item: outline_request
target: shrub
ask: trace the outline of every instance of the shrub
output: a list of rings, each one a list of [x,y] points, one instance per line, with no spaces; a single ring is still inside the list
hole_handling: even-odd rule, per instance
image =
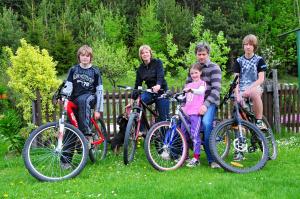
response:
[[[19,133],[19,131],[22,125],[22,120],[16,110],[11,109],[6,111],[3,113],[5,114],[0,116],[0,135],[3,137],[4,141],[9,143],[8,147],[8,151],[16,151],[20,153],[22,150],[25,140]]]

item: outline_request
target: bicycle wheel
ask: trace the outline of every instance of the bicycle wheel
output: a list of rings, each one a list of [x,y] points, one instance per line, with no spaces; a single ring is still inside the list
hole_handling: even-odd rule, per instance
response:
[[[214,158],[225,170],[237,173],[246,173],[255,171],[260,169],[264,167],[267,161],[268,157],[268,149],[267,142],[265,137],[257,127],[251,123],[247,121],[241,120],[241,125],[237,125],[235,119],[231,119],[221,122],[212,132],[209,141],[210,149]],[[226,146],[222,142],[218,142],[218,138],[224,136],[222,135],[227,134],[227,138],[230,145],[228,148],[228,155],[221,157],[224,153],[224,149]]]
[[[83,135],[78,129],[73,126],[69,124],[65,124],[65,131],[62,146],[62,150],[57,148],[58,143],[59,127],[58,121],[52,123],[48,123],[39,127],[38,129],[34,130],[26,141],[22,154],[24,159],[25,165],[28,170],[30,174],[39,180],[44,181],[57,181],[71,178],[77,176],[83,169],[87,162],[87,158],[88,148],[86,139]]]
[[[101,119],[97,119],[96,122],[101,134],[103,135],[104,139],[104,140],[101,144],[100,141],[99,132],[97,131],[95,126],[93,124],[92,127],[93,141],[90,148],[89,153],[90,160],[94,163],[97,161],[103,160],[106,156],[108,148],[108,137],[104,121]]]
[[[180,167],[184,162],[186,158],[188,146],[184,135],[179,128],[174,129],[170,128],[171,123],[167,121],[157,123],[152,126],[147,134],[145,141],[145,150],[146,156],[150,164],[157,170],[162,171],[174,170]]]
[[[138,116],[136,113],[132,113],[129,118],[125,133],[123,148],[124,150],[123,156],[124,164],[126,165],[133,161],[135,152],[136,150],[137,142],[136,138],[137,124],[137,120]]]
[[[266,130],[262,130],[267,140],[269,152],[269,160],[275,160],[277,157],[278,153],[276,141],[273,133],[272,128],[267,119],[264,115],[262,118],[263,123],[267,126],[268,129]]]

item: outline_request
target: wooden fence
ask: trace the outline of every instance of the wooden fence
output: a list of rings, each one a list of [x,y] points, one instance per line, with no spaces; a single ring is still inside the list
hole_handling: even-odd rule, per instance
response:
[[[279,96],[280,120],[282,127],[294,132],[300,132],[300,103],[298,90],[295,85],[286,85],[284,84],[279,86],[278,92]],[[129,101],[130,93],[126,92],[114,91],[110,93],[106,91],[104,99],[104,110],[103,117],[106,123],[107,129],[111,136],[113,136],[118,132],[118,127],[116,121],[117,116],[123,112],[125,106]],[[273,127],[275,126],[274,105],[273,90],[265,86],[263,95],[264,113],[270,123]],[[43,117],[47,121],[53,121],[57,120],[62,109],[62,106],[57,107],[55,112],[52,114],[47,113],[42,117],[39,104],[37,99],[37,102],[33,103],[33,122],[40,126],[41,122]],[[232,106],[230,102],[218,110],[218,118],[223,119],[230,118],[231,114]],[[171,107],[171,115],[175,110],[176,104],[172,102]],[[38,92],[36,96],[39,96]],[[176,90],[179,91],[179,88]]]

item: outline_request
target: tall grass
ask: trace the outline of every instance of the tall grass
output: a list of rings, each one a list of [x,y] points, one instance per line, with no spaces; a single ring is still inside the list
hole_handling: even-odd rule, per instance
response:
[[[220,199],[227,198],[249,198],[253,199],[260,198],[274,198],[287,199],[300,198],[300,136],[294,136],[291,138],[285,138],[278,141],[279,145],[279,155],[277,160],[268,162],[266,166],[260,171],[243,175],[225,172],[223,169],[214,170],[209,168],[204,154],[201,158],[201,166],[194,168],[183,167],[175,171],[167,172],[159,172],[153,169],[146,159],[143,149],[139,148],[134,162],[127,166],[123,165],[121,153],[119,156],[109,153],[107,158],[102,162],[97,163],[93,165],[90,161],[80,175],[73,179],[60,182],[51,183],[39,182],[28,173],[25,168],[21,157],[9,157],[4,155],[5,143],[0,144],[0,153],[1,157],[0,166],[0,198],[149,198],[153,198],[157,199],[162,198],[216,198]]]

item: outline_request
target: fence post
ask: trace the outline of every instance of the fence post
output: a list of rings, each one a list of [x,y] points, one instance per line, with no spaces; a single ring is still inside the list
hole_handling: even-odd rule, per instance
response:
[[[280,116],[279,98],[278,89],[278,82],[277,73],[277,69],[272,69],[273,83],[273,92],[274,114],[274,121],[275,131],[279,133],[279,134],[281,133]]]

